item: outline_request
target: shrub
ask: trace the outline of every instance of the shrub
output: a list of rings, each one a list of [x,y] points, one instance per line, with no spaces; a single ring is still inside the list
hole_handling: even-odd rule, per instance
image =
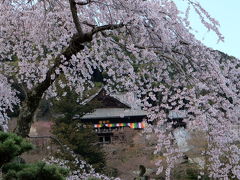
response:
[[[15,134],[2,132],[0,130],[0,168],[2,169],[3,177],[6,180],[60,180],[64,180],[68,173],[68,170],[57,166],[51,165],[47,165],[46,163],[42,162],[35,163],[29,164],[24,163],[24,162],[19,156],[25,152],[26,152],[32,149],[33,147],[30,143],[21,137],[20,137]]]

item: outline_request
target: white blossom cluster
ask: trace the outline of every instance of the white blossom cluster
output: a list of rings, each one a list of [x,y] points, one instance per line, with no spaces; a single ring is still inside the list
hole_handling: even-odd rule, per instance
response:
[[[85,162],[86,161],[80,160],[72,151],[71,155],[73,156],[74,160],[75,161],[70,163],[73,164],[79,169],[71,171],[67,178],[67,180],[86,180],[89,178],[96,178],[100,180],[120,180],[120,178],[114,178],[108,177],[102,174],[98,173],[96,173],[93,167]],[[67,169],[71,169],[70,168],[67,164],[69,163],[69,160],[58,159],[52,156],[44,160],[46,163],[59,166]]]
[[[8,110],[13,111],[13,106],[18,104],[19,102],[17,97],[16,96],[16,91],[12,90],[12,89],[9,83],[8,82],[7,78],[0,74],[0,129],[7,131],[8,129],[8,119],[9,119],[6,112]]]

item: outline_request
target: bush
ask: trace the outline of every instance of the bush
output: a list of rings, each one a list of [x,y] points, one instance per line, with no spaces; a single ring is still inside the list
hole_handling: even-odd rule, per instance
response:
[[[28,151],[32,149],[33,147],[30,143],[21,137],[20,137],[15,134],[11,133],[7,133],[0,131],[0,168],[5,164],[9,162],[15,158],[23,153]]]
[[[48,165],[43,162],[34,163],[32,164],[28,164],[24,163],[24,161],[19,158],[20,155],[32,149],[33,147],[30,143],[21,137],[20,137],[15,134],[2,132],[0,130],[0,169],[2,169],[3,177],[6,180],[60,180],[64,180],[68,173],[66,169],[51,165]]]
[[[52,165],[47,165],[46,163],[42,162],[35,163],[31,164],[21,164],[14,162],[13,163],[9,163],[4,166],[2,170],[2,171],[4,174],[4,179],[7,180],[11,180],[15,179],[20,180],[64,180],[68,173],[68,170]]]

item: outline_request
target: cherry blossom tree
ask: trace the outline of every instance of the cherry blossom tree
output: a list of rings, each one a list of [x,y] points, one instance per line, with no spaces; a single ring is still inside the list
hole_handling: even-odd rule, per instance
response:
[[[167,167],[163,168],[162,163],[158,162],[160,174],[164,169],[168,180],[175,163],[182,154],[177,147],[172,132],[174,122],[168,122],[169,111],[185,110],[187,116],[184,120],[187,129],[199,129],[207,133],[209,146],[207,152],[203,152],[212,163],[206,167],[212,178],[223,178],[234,177],[240,179],[239,148],[235,145],[239,138],[235,132],[231,130],[232,125],[237,125],[239,118],[239,89],[240,65],[239,60],[226,56],[221,53],[206,47],[191,34],[191,26],[188,19],[189,13],[192,9],[198,14],[203,25],[209,30],[214,31],[221,42],[224,39],[218,29],[219,23],[206,12],[197,1],[183,0],[189,4],[184,16],[180,12],[173,1],[167,0],[68,0],[10,0],[0,2],[0,72],[2,77],[0,81],[1,107],[1,124],[6,124],[7,117],[5,112],[15,104],[19,103],[15,92],[11,87],[11,80],[16,80],[21,86],[25,93],[26,99],[20,103],[21,108],[18,120],[16,133],[24,137],[28,136],[34,114],[42,97],[56,96],[56,85],[62,87],[69,86],[81,95],[86,89],[94,86],[92,76],[96,70],[107,74],[104,82],[109,92],[122,89],[135,92],[141,101],[141,105],[148,111],[148,121],[152,121],[154,125],[148,127],[147,131],[155,132],[159,139],[156,153],[163,151],[166,158]]]

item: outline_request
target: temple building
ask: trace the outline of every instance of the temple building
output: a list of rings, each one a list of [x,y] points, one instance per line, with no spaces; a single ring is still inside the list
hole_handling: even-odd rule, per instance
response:
[[[94,128],[99,137],[99,141],[103,143],[109,143],[115,141],[113,140],[120,137],[114,137],[114,132],[121,131],[128,129],[139,130],[144,129],[145,125],[143,121],[147,113],[140,108],[137,104],[137,99],[135,98],[133,93],[117,94],[112,95],[108,95],[104,89],[100,89],[98,92],[82,103],[87,104],[96,104],[96,102],[100,102],[94,109],[94,111],[83,116],[79,118],[83,123],[89,123],[93,124],[93,128]]]

